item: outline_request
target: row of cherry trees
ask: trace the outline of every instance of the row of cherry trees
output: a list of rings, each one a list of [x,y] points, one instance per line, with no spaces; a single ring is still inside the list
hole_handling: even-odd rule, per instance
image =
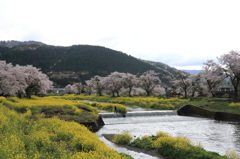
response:
[[[30,65],[24,66],[18,66],[20,65],[13,66],[11,63],[7,64],[6,61],[0,61],[0,95],[5,96],[16,96],[20,97],[25,96],[29,98],[30,98],[32,94],[36,94],[40,93],[42,94],[46,94],[49,89],[51,88],[53,83],[50,81],[47,75],[42,73],[39,69]]]
[[[187,77],[185,74],[179,71],[178,74],[177,80],[173,81],[173,87],[177,92],[181,92],[183,93],[185,98],[196,95],[196,93],[201,91],[205,94],[210,94],[208,95],[214,96],[217,89],[221,86],[227,83],[228,83],[233,86],[234,94],[234,101],[238,101],[239,92],[240,84],[240,52],[238,51],[231,51],[228,53],[224,54],[221,56],[217,58],[219,64],[218,64],[212,60],[208,60],[208,61],[204,63],[203,70],[202,72],[196,75],[191,75]]]
[[[79,94],[84,90],[87,94],[91,94],[94,92],[98,95],[102,96],[104,92],[106,94],[110,94],[113,96],[118,95],[116,96],[125,95],[132,96],[137,95],[141,95],[146,94],[147,96],[154,95],[161,95],[165,94],[165,90],[162,86],[161,88],[161,83],[160,79],[156,76],[156,73],[152,70],[148,70],[150,71],[145,72],[139,77],[130,73],[126,73],[114,72],[109,75],[105,77],[102,77],[97,75],[93,77],[89,80],[85,81],[86,85],[84,86],[83,87],[82,83],[78,83],[71,85],[70,84],[65,87],[65,92],[68,93],[74,93]]]

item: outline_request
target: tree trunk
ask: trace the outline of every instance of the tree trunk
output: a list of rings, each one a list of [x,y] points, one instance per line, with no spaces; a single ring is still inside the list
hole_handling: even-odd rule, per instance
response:
[[[188,90],[184,89],[185,97],[183,98],[187,98],[187,91]]]
[[[237,79],[236,84],[233,84],[234,88],[234,102],[238,102],[238,94],[239,82],[240,80],[238,80]],[[232,81],[232,83],[233,83],[233,82]]]
[[[130,98],[132,96],[131,93],[132,88],[129,88],[128,94]]]
[[[234,102],[238,102],[238,86],[239,88],[238,84],[239,86],[238,82],[239,83],[238,81],[235,88],[234,86]]]
[[[150,96],[150,91],[146,90],[147,94],[147,96]]]
[[[118,98],[119,96],[119,91],[116,91],[117,95]]]
[[[192,94],[191,96],[194,97],[195,91],[193,89]]]

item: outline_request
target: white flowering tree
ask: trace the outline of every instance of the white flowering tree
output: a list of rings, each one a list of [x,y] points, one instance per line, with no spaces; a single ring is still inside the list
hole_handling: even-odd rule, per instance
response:
[[[223,76],[223,72],[220,66],[212,60],[208,60],[208,61],[204,63],[203,70],[200,74],[201,84],[203,85],[202,88],[204,89],[203,91],[210,93],[213,98],[215,95],[215,93],[219,86],[221,86],[223,84],[225,77]]]
[[[132,93],[133,88],[137,86],[139,82],[139,79],[136,77],[137,76],[130,73],[126,73],[123,77],[123,87],[126,89],[127,93],[127,94],[130,98],[132,96],[131,92]]]
[[[31,95],[35,94],[36,96],[38,93],[42,94],[46,94],[48,89],[49,90],[52,86],[53,82],[49,80],[48,76],[47,75],[42,73],[39,68],[34,67],[30,65],[26,65],[28,66],[17,66],[19,70],[25,74],[26,76],[25,81],[26,79],[27,86],[26,90],[25,88],[26,97],[31,98]]]
[[[12,64],[8,64],[4,61],[0,61],[0,94],[6,96],[13,96],[21,92],[24,93],[27,86],[25,79],[25,74],[20,71],[17,67],[13,67],[13,65]]]
[[[189,95],[191,95],[191,97],[197,96],[199,94],[200,82],[200,74],[194,75],[196,74],[191,74],[188,78],[190,83],[189,84],[190,88],[189,89]]]
[[[95,76],[91,78],[92,79],[86,81],[87,86],[92,87],[95,91],[96,89],[96,94],[100,96],[102,96],[103,91],[105,87],[104,86],[104,77],[102,77],[98,75]]]
[[[84,89],[84,87],[82,83],[80,82],[78,83],[76,83],[72,85],[74,92],[74,93],[78,94],[82,94],[81,93]]]
[[[240,84],[240,52],[238,51],[230,51],[230,52],[223,55],[218,58],[219,61],[222,66],[222,68],[227,78],[229,78],[233,87],[234,87],[234,99],[236,103],[238,100],[238,92]]]
[[[43,74],[38,68],[28,65],[29,66],[20,66],[18,65],[14,67],[12,64],[8,64],[4,61],[0,61],[0,94],[2,95],[9,96],[13,96],[18,95],[20,98],[22,94],[29,98],[30,98],[32,94],[36,94],[40,93],[45,94],[52,86],[52,82],[48,79],[47,75]]]
[[[94,90],[93,85],[91,81],[92,80],[87,80],[85,81],[86,85],[84,85],[84,89],[86,93],[86,94],[91,95],[92,94]]]
[[[190,79],[188,79],[187,75],[181,71],[177,71],[177,80],[176,80],[172,82],[173,84],[173,88],[174,88],[176,92],[183,92],[184,94],[184,98],[187,98],[188,97],[188,93],[191,85],[191,83]]]
[[[143,89],[146,91],[147,96],[150,96],[152,93],[155,87],[160,85],[161,83],[160,79],[158,78],[160,77],[157,77],[155,72],[153,71],[155,70],[151,70],[144,72],[140,77],[140,85],[142,88]]]
[[[75,93],[74,87],[70,84],[69,84],[65,86],[64,91],[64,92],[68,94],[72,94]]]
[[[125,75],[124,73],[114,72],[112,73],[106,77],[105,76],[102,80],[106,90],[110,91],[113,97],[114,97],[116,92],[117,96],[119,96],[119,93],[123,86],[123,78]]]
[[[145,90],[142,89],[137,87],[133,87],[132,90],[132,95],[135,96],[141,96],[145,95]]]
[[[164,88],[159,85],[155,87],[154,88],[152,92],[152,94],[157,96],[158,95],[162,95],[166,94],[165,88]]]

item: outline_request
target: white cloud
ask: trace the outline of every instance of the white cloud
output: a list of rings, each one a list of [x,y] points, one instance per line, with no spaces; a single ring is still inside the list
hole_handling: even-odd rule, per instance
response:
[[[0,3],[0,40],[34,40],[43,42],[48,44],[68,46],[75,44],[79,44],[100,45],[124,52],[138,58],[166,63],[172,66],[190,67],[195,68],[193,66],[199,67],[202,63],[209,59],[213,59],[231,50],[239,50],[240,23],[237,22],[239,18],[240,12],[239,8],[240,2],[236,0],[222,1],[224,0],[213,0],[209,1],[205,0],[200,1],[184,0],[171,0],[167,1],[161,0],[153,0],[149,1],[137,0],[128,1],[124,0],[119,1],[105,0],[98,1],[94,0],[85,1],[81,0],[57,1],[53,0],[49,1],[45,0],[40,1],[22,0],[2,0]]]

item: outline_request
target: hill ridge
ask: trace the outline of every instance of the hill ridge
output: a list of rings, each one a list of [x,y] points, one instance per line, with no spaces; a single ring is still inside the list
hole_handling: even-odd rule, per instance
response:
[[[165,87],[171,85],[171,81],[175,79],[175,75],[177,70],[167,65],[162,63],[163,66],[160,65],[156,66],[145,61],[140,60],[132,56],[125,53],[101,46],[85,45],[59,46],[46,45],[40,42],[30,42],[25,45],[21,43],[12,47],[0,46],[0,60],[4,60],[8,63],[23,65],[32,65],[38,68],[41,68],[42,72],[47,74],[56,86],[63,87],[68,84],[72,84],[76,82],[83,82],[87,80],[96,75],[106,76],[115,71],[120,72],[131,73],[136,75],[140,75],[144,72],[150,70],[154,70],[158,75]]]

